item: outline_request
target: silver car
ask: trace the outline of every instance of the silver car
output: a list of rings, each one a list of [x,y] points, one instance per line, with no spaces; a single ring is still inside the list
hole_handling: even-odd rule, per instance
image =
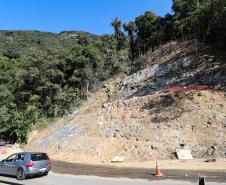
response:
[[[27,152],[23,152],[21,153],[16,153],[1,161],[0,164],[0,173],[5,175],[9,175],[16,176],[18,180],[22,180],[26,178],[27,176],[40,175],[47,175],[51,168],[51,161],[46,153],[35,153]]]

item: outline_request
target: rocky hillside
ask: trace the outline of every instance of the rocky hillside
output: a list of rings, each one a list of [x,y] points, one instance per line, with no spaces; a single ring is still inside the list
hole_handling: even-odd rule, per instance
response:
[[[25,149],[47,151],[53,159],[63,160],[73,162],[109,162],[114,156],[124,156],[126,161],[139,161],[176,158],[175,153],[176,149],[187,148],[191,150],[193,157],[197,158],[210,157],[225,157],[226,153],[226,98],[225,94],[226,78],[226,66],[225,53],[217,52],[210,48],[205,48],[191,41],[181,43],[171,42],[155,51],[148,53],[137,61],[140,70],[126,77],[122,77],[106,82],[102,89],[95,93],[90,95],[87,100],[71,114],[57,121],[50,127],[40,132],[34,132],[30,135],[29,143]]]

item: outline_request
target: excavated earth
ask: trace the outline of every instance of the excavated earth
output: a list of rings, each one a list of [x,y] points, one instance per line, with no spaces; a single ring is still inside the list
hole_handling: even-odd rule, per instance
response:
[[[176,159],[175,150],[184,148],[190,150],[194,158],[222,158],[226,157],[226,97],[225,93],[226,79],[226,61],[224,52],[216,52],[209,48],[204,48],[200,46],[195,49],[191,42],[180,46],[178,43],[171,43],[156,51],[149,53],[139,60],[140,69],[129,76],[116,78],[105,83],[99,91],[89,95],[88,99],[78,108],[75,109],[73,113],[55,121],[50,127],[38,132],[33,132],[29,137],[29,143],[24,150],[35,150],[48,152],[53,159],[62,161],[86,163],[106,163],[116,156],[120,156],[125,157],[125,161],[132,162],[137,162],[153,160]]]

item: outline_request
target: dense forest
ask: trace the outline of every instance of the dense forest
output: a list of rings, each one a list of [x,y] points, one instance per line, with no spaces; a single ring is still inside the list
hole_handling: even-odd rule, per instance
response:
[[[63,32],[59,34],[46,33],[34,31],[0,31],[0,115],[0,132],[3,137],[10,136],[10,138],[17,140],[21,142],[25,141],[27,133],[32,127],[40,128],[51,122],[53,118],[59,117],[69,113],[75,106],[79,105],[80,101],[85,98],[90,91],[95,91],[101,83],[119,73],[129,71],[129,66],[128,49],[117,51],[117,43],[113,35],[108,35],[98,36],[81,32]]]
[[[225,49],[226,37],[226,0],[173,0],[172,10],[172,14],[169,13],[162,17],[156,15],[152,12],[146,12],[142,15],[138,16],[135,20],[124,24],[117,18],[113,19],[111,24],[114,28],[114,34],[110,35],[106,34],[100,36],[84,32],[62,32],[58,34],[34,31],[0,31],[0,137],[7,139],[9,135],[14,141],[25,142],[27,134],[31,128],[42,128],[52,121],[54,118],[62,116],[72,111],[81,101],[87,97],[88,93],[97,90],[104,81],[115,76],[120,73],[130,73],[133,61],[141,55],[152,49],[171,40],[197,38],[200,42],[210,45],[215,45],[221,49]]]

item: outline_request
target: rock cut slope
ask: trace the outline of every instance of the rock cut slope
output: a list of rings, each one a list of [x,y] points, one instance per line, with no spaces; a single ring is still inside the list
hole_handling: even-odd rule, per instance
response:
[[[109,162],[114,156],[124,156],[126,161],[139,161],[175,158],[175,150],[181,148],[187,148],[191,150],[192,154],[195,158],[209,157],[225,157],[226,149],[226,99],[225,95],[226,75],[226,65],[225,54],[213,52],[210,48],[204,48],[200,46],[195,47],[193,42],[180,43],[174,42],[164,46],[153,52],[148,53],[137,61],[140,68],[137,72],[125,77],[118,77],[117,79],[106,82],[102,89],[95,93],[90,95],[86,101],[70,115],[62,118],[48,128],[38,133],[26,147],[27,150],[41,150],[46,151],[51,155],[53,159],[75,162],[93,163],[100,162]]]

